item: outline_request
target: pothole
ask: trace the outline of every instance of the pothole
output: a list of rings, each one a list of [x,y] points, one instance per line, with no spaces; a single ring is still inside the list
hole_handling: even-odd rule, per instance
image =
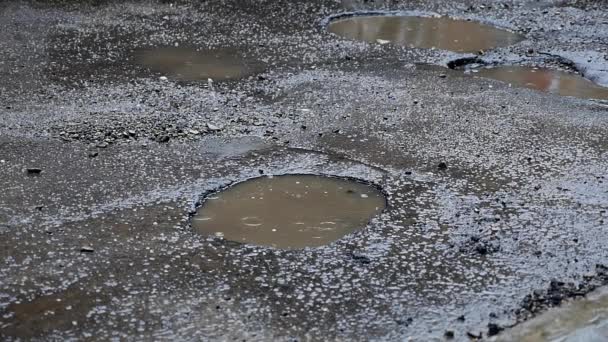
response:
[[[138,50],[135,55],[138,63],[145,66],[154,71],[173,78],[186,81],[206,80],[210,78],[214,80],[235,80],[253,75],[262,71],[262,66],[260,62],[252,59],[243,58],[238,50],[232,49],[198,50],[189,48],[167,47],[162,48]]]
[[[499,336],[497,341],[513,341],[538,342],[550,340],[551,341],[606,341],[608,338],[608,288],[604,287],[593,292],[583,299],[568,303],[561,307],[550,310],[531,320],[526,322]]]
[[[380,43],[390,43],[398,45],[420,48],[433,48],[465,53],[473,52],[512,45],[524,39],[522,35],[503,29],[473,21],[452,19],[447,17],[427,17],[384,15],[369,15],[361,16],[357,15],[333,20],[328,25],[329,32],[351,39]]]
[[[564,96],[570,96],[589,99],[608,99],[608,88],[599,86],[587,79],[577,74],[568,72],[544,68],[521,66],[501,66],[499,67],[475,69],[468,71],[482,77],[489,78],[505,82],[515,86],[528,88]]]
[[[4,324],[0,333],[0,337],[5,333],[9,336],[18,336],[26,340],[30,340],[37,336],[41,336],[53,330],[65,329],[69,329],[77,325],[81,325],[88,321],[91,311],[97,304],[101,304],[105,302],[105,296],[97,294],[97,296],[88,294],[80,289],[70,288],[66,290],[55,294],[37,297],[31,301],[15,303],[7,307],[4,318],[5,322],[0,321],[0,325]]]
[[[193,228],[200,234],[222,236],[228,240],[244,243],[287,249],[296,249],[326,245],[348,234],[365,227],[372,218],[383,211],[386,206],[386,198],[380,190],[370,185],[346,179],[313,175],[284,175],[272,177],[262,177],[239,183],[223,191],[208,196],[198,210],[192,221]]]

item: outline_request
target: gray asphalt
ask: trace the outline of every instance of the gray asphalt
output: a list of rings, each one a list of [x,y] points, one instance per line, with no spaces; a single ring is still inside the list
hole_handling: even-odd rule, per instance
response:
[[[265,340],[443,340],[449,330],[458,341],[516,324],[570,296],[578,296],[608,282],[601,266],[608,264],[608,133],[608,105],[604,102],[546,94],[472,76],[445,68],[449,62],[472,55],[349,41],[325,31],[327,17],[343,12],[387,10],[426,15],[440,14],[490,23],[526,35],[525,41],[477,56],[488,63],[540,65],[575,70],[594,81],[608,86],[608,4],[604,1],[510,1],[498,4],[475,1],[342,2],[214,1],[204,2],[7,1],[0,3],[0,329],[3,340]],[[312,173],[356,178],[379,185],[388,196],[388,209],[361,230],[325,247],[291,251],[244,245],[194,233],[188,221],[205,194],[259,175],[261,170],[266,174]],[[177,44],[181,47],[232,48],[264,66],[259,72],[240,80],[209,83],[168,79],[137,64],[133,54],[139,49]],[[546,301],[539,293],[547,293],[558,299]]]

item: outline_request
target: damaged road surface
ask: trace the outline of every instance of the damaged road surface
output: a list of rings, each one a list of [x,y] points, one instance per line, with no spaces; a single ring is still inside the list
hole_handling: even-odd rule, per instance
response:
[[[0,340],[210,340],[287,341],[366,340],[463,341],[484,339],[541,341],[564,337],[583,342],[589,335],[607,339],[605,287],[608,283],[608,105],[603,96],[608,80],[608,4],[601,1],[510,1],[505,3],[433,1],[174,1],[1,1],[0,5]],[[499,75],[501,68],[532,67],[536,76]],[[333,33],[331,27],[347,20],[358,22]],[[418,26],[387,18],[417,18]],[[552,316],[566,322],[555,326]]]

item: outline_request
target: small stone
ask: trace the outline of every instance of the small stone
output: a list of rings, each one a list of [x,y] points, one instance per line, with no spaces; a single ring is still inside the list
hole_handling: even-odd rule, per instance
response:
[[[362,264],[369,264],[371,263],[371,259],[368,257],[359,253],[355,253],[357,252],[351,254],[352,259]]]
[[[220,127],[213,124],[207,123],[206,125],[209,130],[214,131],[220,131],[221,129]]]
[[[466,316],[463,315],[459,316],[456,320],[459,322],[463,322],[465,321],[465,317]]]
[[[376,42],[383,45],[386,44],[390,43],[390,41],[388,40],[380,39],[376,39]]]
[[[479,334],[475,334],[471,332],[468,332],[466,333],[469,338],[470,339],[475,340],[479,340],[483,338],[483,334],[480,332]]]
[[[42,171],[42,169],[38,168],[27,168],[27,173],[32,175],[36,174],[40,174]]]
[[[99,148],[105,148],[109,146],[110,145],[106,142],[100,142],[102,143],[98,143],[96,146]]]
[[[82,248],[81,246],[80,252],[85,253],[93,253],[94,251],[94,249],[90,246],[83,246]]]
[[[478,244],[475,249],[478,254],[484,255],[488,254],[488,249],[485,245],[481,244]]]
[[[440,162],[437,166],[438,169],[441,170],[446,170],[447,168],[447,164],[444,162]]]
[[[198,135],[201,133],[197,130],[192,129],[188,131],[190,132],[189,133],[193,135]]]
[[[494,323],[489,323],[488,326],[488,335],[489,337],[494,336],[500,333],[503,329],[503,328]]]
[[[453,339],[454,337],[455,336],[453,331],[449,330],[447,330],[446,332],[445,330],[444,337],[447,339]]]
[[[134,136],[136,135],[136,131],[132,130],[129,130],[128,133],[130,136]]]
[[[94,158],[98,156],[100,154],[97,152],[90,152],[88,155],[89,158]]]
[[[163,81],[167,81],[169,79],[165,76],[161,76],[160,75],[159,80]]]
[[[441,74],[440,73],[439,78],[445,78],[448,76],[445,74]]]
[[[169,142],[170,138],[170,137],[166,135],[163,135],[159,137],[158,136],[157,141],[160,143],[165,143]]]

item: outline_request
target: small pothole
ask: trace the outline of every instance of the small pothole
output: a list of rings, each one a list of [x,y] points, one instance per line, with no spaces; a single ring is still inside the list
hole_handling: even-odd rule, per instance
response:
[[[365,227],[372,218],[383,211],[386,206],[386,200],[384,194],[374,186],[346,179],[313,175],[285,175],[279,176],[257,178],[240,183],[207,197],[193,218],[192,227],[201,234],[221,236],[228,240],[245,243],[285,249],[296,249],[326,245],[348,234]]]
[[[261,63],[257,60],[244,58],[238,50],[229,48],[208,50],[198,50],[190,48],[172,47],[162,47],[164,48],[147,49],[143,49],[136,52],[135,56],[138,63],[154,71],[173,78],[185,81],[189,81],[206,80],[210,78],[214,80],[234,80],[247,77],[262,71]]]
[[[473,21],[452,19],[448,17],[428,17],[385,15],[357,15],[332,20],[327,27],[329,31],[338,35],[351,39],[369,42],[386,43],[419,48],[433,48],[465,53],[477,52],[483,50],[512,45],[524,39],[522,35],[503,29]]]
[[[515,86],[528,88],[550,93],[558,94],[564,96],[570,96],[589,99],[599,99],[603,100],[608,99],[608,88],[600,86],[585,78],[580,75],[569,72],[544,68],[521,66],[501,66],[499,67],[473,69],[468,71],[482,77],[489,78],[505,82]]]

